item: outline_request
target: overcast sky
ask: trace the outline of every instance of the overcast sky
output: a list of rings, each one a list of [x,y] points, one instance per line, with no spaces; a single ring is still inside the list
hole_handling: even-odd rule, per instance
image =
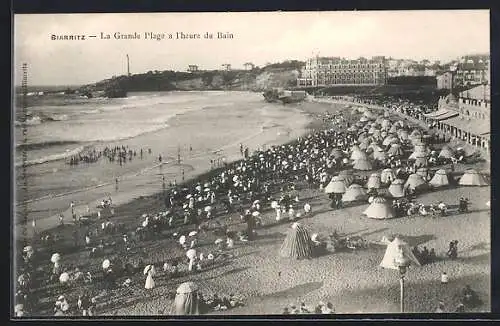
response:
[[[241,68],[245,62],[251,62],[259,66],[288,59],[304,60],[315,53],[325,56],[341,56],[352,58],[382,55],[398,58],[425,59],[447,61],[468,53],[489,53],[489,10],[455,11],[438,11],[300,12],[249,13],[155,13],[133,14],[67,14],[15,15],[14,20],[15,31],[14,48],[16,84],[20,84],[20,68],[23,61],[29,64],[29,82],[33,85],[75,85],[93,82],[126,72],[126,53],[130,56],[131,73],[140,73],[152,70],[185,70],[189,64],[197,64],[202,69],[217,69],[224,63],[230,63],[235,68]],[[98,38],[77,41],[51,40],[51,34],[98,35],[102,32],[111,35],[116,32],[127,34],[136,32],[141,35],[141,40],[102,40]],[[166,34],[180,32],[201,34],[201,40],[189,40],[165,39],[161,41],[143,39],[145,32],[162,33]],[[202,39],[206,33],[231,32],[235,39],[210,40]]]

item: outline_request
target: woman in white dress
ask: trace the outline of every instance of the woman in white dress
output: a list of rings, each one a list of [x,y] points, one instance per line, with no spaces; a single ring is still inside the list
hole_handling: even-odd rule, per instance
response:
[[[153,278],[155,275],[155,269],[153,265],[150,265],[148,270],[147,271],[147,275],[145,283],[145,289],[153,289],[155,285],[154,279]]]

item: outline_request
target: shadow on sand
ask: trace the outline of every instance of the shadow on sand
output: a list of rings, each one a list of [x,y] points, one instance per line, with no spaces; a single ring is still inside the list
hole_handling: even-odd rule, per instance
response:
[[[269,299],[274,298],[278,299],[283,299],[299,297],[318,289],[323,286],[323,281],[319,282],[311,282],[298,285],[287,289],[262,296],[263,299]]]
[[[490,281],[488,275],[480,274],[476,274],[461,278],[450,278],[450,282],[445,285],[441,284],[439,279],[423,282],[414,279],[419,276],[414,273],[410,272],[407,275],[405,285],[405,312],[434,312],[438,305],[439,300],[445,302],[445,312],[454,312],[460,300],[460,292],[468,283],[478,295],[482,302],[478,307],[465,309],[471,312],[487,311],[490,310]],[[336,298],[327,298],[333,302],[338,302],[338,311],[349,313],[356,312],[361,312],[365,313],[372,312],[399,312],[400,307],[399,304],[400,293],[399,276],[396,271],[394,274],[394,282],[386,287],[373,288],[356,291],[345,290]],[[348,304],[341,298],[349,298]]]

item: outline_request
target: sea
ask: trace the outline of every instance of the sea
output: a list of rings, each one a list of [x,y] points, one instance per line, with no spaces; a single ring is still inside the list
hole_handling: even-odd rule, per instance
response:
[[[80,207],[92,207],[106,196],[120,197],[123,201],[160,191],[166,183],[182,181],[182,174],[186,179],[223,163],[241,158],[240,145],[248,147],[251,151],[286,142],[302,135],[310,119],[297,105],[283,105],[265,102],[261,93],[229,91],[190,91],[186,92],[145,92],[129,93],[127,98],[84,98],[73,95],[41,95],[24,110],[16,102],[14,130],[15,153],[14,157],[16,206],[16,222],[42,219],[67,211],[69,202],[73,201]],[[121,165],[103,158],[93,163],[68,164],[71,157],[94,149],[98,151],[114,146],[124,146],[136,152],[136,156]],[[142,148],[143,156],[139,154]]]

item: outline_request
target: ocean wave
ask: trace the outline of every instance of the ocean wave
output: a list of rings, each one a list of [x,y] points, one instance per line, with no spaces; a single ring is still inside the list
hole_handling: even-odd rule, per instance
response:
[[[14,121],[16,126],[28,125],[30,126],[42,124],[42,123],[46,122],[65,121],[70,119],[69,115],[65,114],[44,113],[34,114],[30,112],[28,112],[25,122],[23,122],[18,120]]]
[[[73,145],[81,143],[77,141],[72,141],[66,140],[68,141],[54,141],[38,142],[34,143],[18,144],[16,145],[16,149],[21,150],[37,150],[56,146]]]
[[[80,153],[90,148],[90,146],[82,146],[69,150],[68,150],[63,153],[60,153],[44,156],[40,158],[35,159],[24,162],[20,161],[16,162],[15,167],[20,167],[24,165],[27,166],[42,164],[55,161],[64,160]]]

